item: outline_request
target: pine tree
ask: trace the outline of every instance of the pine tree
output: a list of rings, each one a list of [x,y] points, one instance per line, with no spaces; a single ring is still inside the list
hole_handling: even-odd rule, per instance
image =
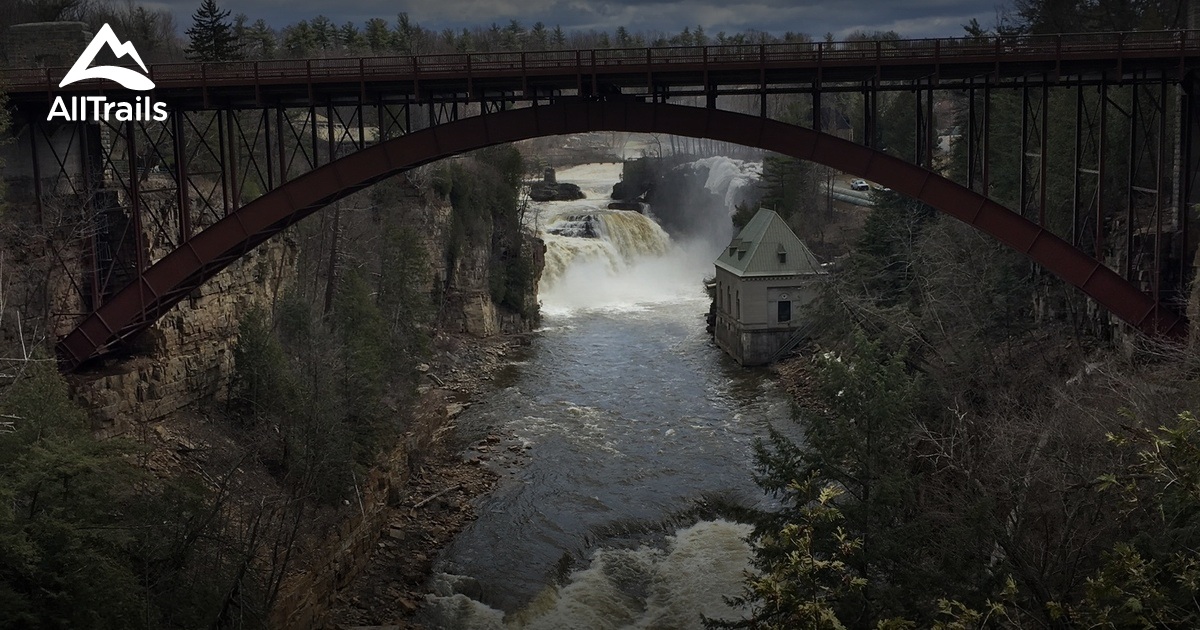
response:
[[[193,16],[193,26],[185,31],[191,42],[185,51],[188,59],[195,61],[209,62],[218,61],[234,61],[242,59],[242,54],[232,25],[228,19],[231,11],[220,9],[214,0],[204,0]]]
[[[378,54],[389,50],[391,42],[391,37],[390,28],[386,20],[379,18],[372,18],[366,22],[365,35],[366,45],[372,53]]]
[[[251,25],[248,36],[252,44],[254,50],[258,58],[269,59],[275,55],[278,44],[275,32],[260,18]]]
[[[357,52],[361,50],[365,44],[365,40],[361,32],[353,22],[348,21],[342,25],[338,31],[338,36],[342,49],[351,52]]]
[[[775,431],[755,445],[758,484],[780,502],[780,510],[762,514],[753,535],[756,545],[754,565],[760,570],[747,581],[747,589],[736,602],[754,609],[752,623],[709,621],[708,627],[799,628],[904,628],[917,626],[888,618],[895,614],[914,616],[921,604],[905,596],[930,591],[924,575],[913,571],[907,557],[912,548],[920,548],[921,521],[912,515],[915,502],[910,443],[920,419],[929,417],[924,380],[908,371],[906,352],[892,353],[856,329],[843,349],[820,354],[813,363],[817,405],[807,417],[804,444],[797,444]],[[898,565],[907,568],[909,573],[893,572]]]
[[[335,47],[337,36],[337,28],[329,17],[322,15],[316,15],[310,22],[316,47],[322,51],[328,51]]]
[[[136,571],[126,551],[135,528],[125,517],[131,505],[128,489],[137,481],[139,472],[128,458],[133,449],[122,440],[96,441],[89,434],[87,417],[68,394],[67,384],[48,361],[34,360],[0,398],[0,416],[14,419],[13,430],[0,434],[0,611],[0,628],[87,628],[109,629],[145,627],[141,621],[143,609]]]
[[[411,20],[406,12],[398,13],[396,26],[393,33],[393,47],[399,52],[403,54],[416,54],[417,42],[420,33],[420,26]]]
[[[534,24],[529,33],[529,48],[533,50],[544,50],[548,48],[549,40],[549,32],[544,23],[539,21]]]
[[[314,30],[306,20],[301,21],[285,29],[283,35],[283,47],[293,56],[302,57],[312,55],[317,46]]]

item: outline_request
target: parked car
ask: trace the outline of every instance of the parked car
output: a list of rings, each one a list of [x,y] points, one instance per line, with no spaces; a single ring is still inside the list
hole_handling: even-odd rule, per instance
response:
[[[857,191],[864,191],[869,190],[870,186],[865,180],[861,179],[853,179],[850,184],[851,189]]]

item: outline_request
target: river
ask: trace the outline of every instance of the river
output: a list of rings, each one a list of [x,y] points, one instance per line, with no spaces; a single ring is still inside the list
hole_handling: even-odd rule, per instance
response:
[[[740,593],[744,571],[750,570],[749,527],[723,517],[727,505],[767,507],[769,500],[753,482],[753,441],[773,424],[788,435],[798,433],[790,403],[761,370],[742,370],[711,343],[703,325],[708,306],[701,280],[712,273],[713,242],[728,235],[687,243],[676,243],[642,214],[603,210],[621,166],[592,164],[559,171],[558,180],[580,184],[589,197],[581,201],[535,204],[533,220],[547,241],[547,269],[542,282],[543,324],[524,356],[510,366],[500,389],[459,417],[460,433],[468,444],[494,434],[507,436],[502,442],[467,452],[504,476],[496,491],[477,505],[478,517],[439,556],[435,586],[439,593],[424,606],[428,625],[446,628],[700,628],[702,616],[737,617],[721,598]]]

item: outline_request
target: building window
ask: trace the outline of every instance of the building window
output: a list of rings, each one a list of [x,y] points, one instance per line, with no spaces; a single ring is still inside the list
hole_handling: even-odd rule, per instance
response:
[[[783,251],[779,252],[778,253],[778,259],[780,264],[786,264],[787,262],[787,253]]]
[[[724,310],[728,315],[732,310],[732,303],[730,286],[726,285],[724,305]]]
[[[778,322],[789,322],[791,318],[791,301],[782,300],[778,302]]]
[[[736,295],[736,317],[740,322],[741,316],[740,290]]]

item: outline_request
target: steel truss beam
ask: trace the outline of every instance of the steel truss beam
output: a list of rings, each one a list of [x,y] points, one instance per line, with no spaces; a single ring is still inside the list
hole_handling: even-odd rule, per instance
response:
[[[987,63],[966,62],[961,49],[932,49],[932,64],[915,64],[921,42],[902,54],[876,42],[865,48],[816,45],[816,69],[795,73],[772,61],[773,48],[752,46],[743,51],[711,46],[661,55],[647,50],[570,52],[545,63],[572,66],[567,84],[529,72],[544,54],[516,55],[506,70],[481,70],[482,56],[458,55],[436,72],[424,65],[432,58],[408,58],[404,79],[378,83],[365,60],[309,60],[309,72],[328,64],[358,63],[326,78],[326,82],[353,75],[353,90],[307,78],[298,88],[253,84],[253,91],[232,99],[237,83],[202,85],[203,102],[183,95],[166,123],[81,124],[64,131],[41,121],[29,124],[38,212],[44,222],[49,206],[70,197],[80,209],[82,265],[66,257],[84,304],[97,306],[159,259],[271,192],[333,164],[422,130],[457,129],[466,121],[505,117],[516,107],[571,109],[581,105],[601,113],[674,100],[716,112],[735,95],[755,97],[762,120],[777,94],[812,99],[812,128],[821,132],[823,109],[850,99],[823,97],[852,91],[861,95],[863,146],[880,148],[879,94],[904,89],[914,94],[912,162],[930,171],[944,168],[935,158],[938,126],[933,115],[949,90],[965,91],[966,188],[987,196],[996,187],[994,162],[1014,149],[994,142],[997,94],[1021,92],[1017,211],[1113,268],[1153,298],[1176,299],[1191,275],[1190,212],[1200,200],[1195,183],[1200,160],[1196,78],[1188,70],[1200,60],[1200,38],[1180,33],[1169,59],[1122,57],[1116,67],[1088,57],[1067,58],[1057,44],[1054,53],[1012,64],[999,48]],[[1047,199],[1054,163],[1072,149],[1070,203],[1053,209]],[[1064,121],[1062,93],[1075,97],[1073,148],[1050,145],[1050,130]],[[520,71],[517,83],[487,74]],[[704,136],[714,140],[721,130],[704,130]],[[694,53],[695,69],[683,58]]]
[[[186,246],[169,254],[77,327],[57,346],[63,366],[72,370],[148,327],[185,295],[274,234],[335,201],[404,170],[473,149],[541,136],[594,131],[622,131],[697,136],[755,147],[817,162],[885,185],[984,231],[1076,286],[1132,326],[1149,334],[1182,335],[1186,328],[1184,321],[1100,262],[1093,259],[1049,231],[977,193],[932,172],[876,150],[834,136],[762,118],[714,109],[619,100],[611,102],[578,102],[527,108],[468,118],[421,131],[368,148],[322,166],[257,199],[196,236]]]

